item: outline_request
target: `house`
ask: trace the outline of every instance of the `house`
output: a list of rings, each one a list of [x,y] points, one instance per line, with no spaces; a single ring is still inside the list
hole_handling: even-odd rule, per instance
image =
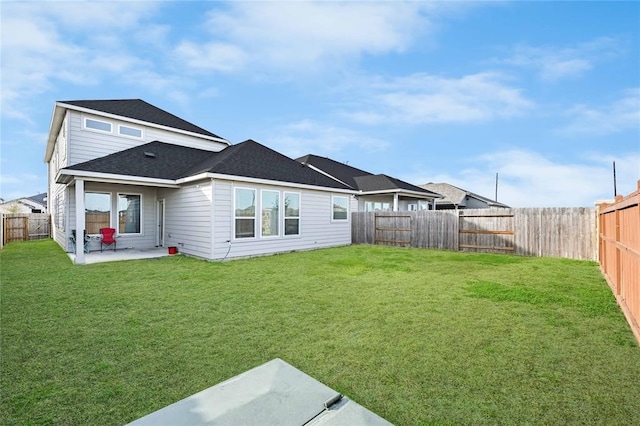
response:
[[[468,191],[447,183],[427,183],[419,187],[442,194],[444,198],[436,200],[436,210],[451,209],[461,209],[500,208],[509,208],[509,206],[490,199],[472,192]]]
[[[143,249],[168,246],[177,247],[182,253],[210,260],[215,260],[350,244],[350,211],[357,207],[353,189],[252,140],[233,145],[225,139],[139,99],[56,101],[53,111],[44,160],[48,164],[50,209],[53,239],[67,251],[74,250],[70,237],[74,231],[81,236],[84,229],[89,236],[89,251],[100,249],[99,230],[105,227],[116,228],[119,248]],[[85,255],[81,247],[75,247],[76,263],[85,263]]]
[[[16,213],[26,214],[31,213],[47,213],[47,193],[41,193],[33,196],[21,198],[0,203],[0,212],[5,214]]]
[[[434,200],[443,197],[436,192],[416,186],[396,178],[381,174],[375,175],[365,171],[325,157],[309,154],[295,160],[308,166],[357,191],[357,210],[365,212],[376,211],[412,211],[433,209]]]

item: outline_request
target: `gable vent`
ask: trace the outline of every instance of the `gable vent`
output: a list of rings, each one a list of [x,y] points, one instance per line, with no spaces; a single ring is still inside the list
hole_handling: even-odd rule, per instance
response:
[[[147,158],[154,158],[156,157],[155,153],[151,152],[144,152],[144,156]]]

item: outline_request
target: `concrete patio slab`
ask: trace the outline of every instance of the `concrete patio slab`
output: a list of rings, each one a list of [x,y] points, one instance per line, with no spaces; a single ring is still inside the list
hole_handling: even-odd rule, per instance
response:
[[[130,248],[119,249],[115,251],[111,250],[106,250],[102,252],[98,251],[93,251],[85,254],[85,264],[90,264],[108,262],[127,260],[148,259],[169,256],[167,247],[157,247],[159,248],[141,249],[128,249]],[[75,264],[75,253],[67,253],[72,261]]]

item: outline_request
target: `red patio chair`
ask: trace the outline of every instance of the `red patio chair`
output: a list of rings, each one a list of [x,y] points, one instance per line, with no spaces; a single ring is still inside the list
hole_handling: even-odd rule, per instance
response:
[[[116,229],[112,228],[100,228],[101,240],[101,253],[104,246],[108,247],[113,245],[115,252],[116,250],[116,243],[117,243],[115,235]]]

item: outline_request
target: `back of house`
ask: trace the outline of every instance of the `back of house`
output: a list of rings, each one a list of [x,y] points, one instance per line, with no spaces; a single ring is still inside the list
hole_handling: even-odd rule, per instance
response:
[[[99,248],[100,228],[116,228],[119,249],[176,246],[183,253],[211,260],[350,244],[350,210],[358,207],[351,188],[264,146],[251,140],[234,145],[224,138],[139,99],[86,100],[57,102],[54,107],[45,155],[49,176],[48,198],[53,227],[53,237],[66,251],[75,251],[75,263],[85,263],[85,252],[71,243],[71,236],[88,234],[88,253]]]

